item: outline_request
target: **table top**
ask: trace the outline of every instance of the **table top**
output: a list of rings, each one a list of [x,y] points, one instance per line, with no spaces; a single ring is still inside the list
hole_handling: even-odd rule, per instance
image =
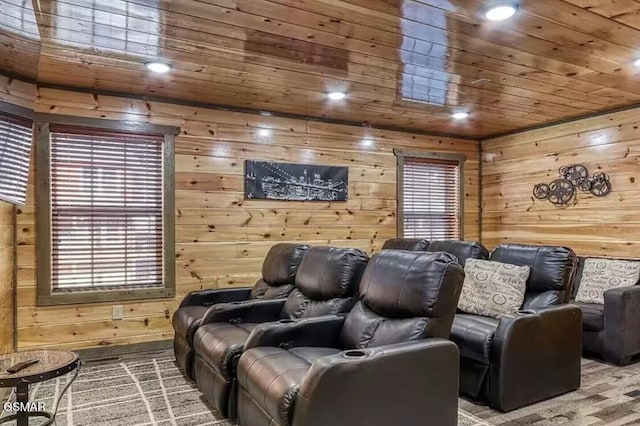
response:
[[[77,354],[73,352],[61,350],[27,350],[0,356],[0,387],[12,387],[22,381],[30,383],[35,383],[46,380],[66,374],[78,367],[79,359]],[[12,375],[5,370],[17,363],[29,360],[38,358],[38,362]]]

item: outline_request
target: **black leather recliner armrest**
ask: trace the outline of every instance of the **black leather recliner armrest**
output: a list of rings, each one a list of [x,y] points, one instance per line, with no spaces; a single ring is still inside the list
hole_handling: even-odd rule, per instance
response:
[[[604,292],[604,351],[603,356],[606,361],[620,365],[627,364],[630,360],[631,356],[640,352],[640,342],[638,338],[640,334],[640,286],[632,286],[613,289]]]
[[[179,307],[190,306],[211,306],[220,303],[225,303],[248,300],[251,294],[251,290],[250,286],[245,288],[213,289],[207,289],[189,292],[183,299]]]
[[[457,422],[457,408],[459,357],[458,349],[452,342],[437,338],[433,338],[359,350],[349,350],[316,360],[301,385],[294,409],[292,425],[319,426],[345,426],[375,424],[404,425],[416,424],[416,420],[428,413],[428,423],[440,426],[455,426]],[[443,401],[451,401],[450,406],[443,407]]]
[[[490,399],[493,407],[506,412],[520,407],[579,387],[580,383],[582,341],[582,314],[578,307],[570,305],[563,305],[542,309],[531,309],[501,318],[493,340],[489,384]]]
[[[294,320],[282,320],[272,323],[266,323],[258,325],[252,332],[244,346],[246,350],[253,347],[262,346],[277,346],[287,348],[303,346],[324,347],[335,347],[339,346],[339,337],[345,320],[344,316],[331,315]]]
[[[202,319],[201,326],[209,323],[220,322],[247,323],[245,322],[259,323],[280,320],[280,314],[285,303],[285,299],[274,299],[272,300],[253,300],[242,302],[223,303],[215,305],[209,308]]]

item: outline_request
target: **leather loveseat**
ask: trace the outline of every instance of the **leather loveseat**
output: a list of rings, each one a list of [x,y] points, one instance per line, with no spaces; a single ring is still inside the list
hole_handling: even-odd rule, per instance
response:
[[[310,246],[304,245],[280,243],[271,247],[264,260],[262,267],[262,277],[252,288],[208,289],[188,293],[182,301],[172,318],[173,327],[175,332],[173,346],[177,365],[190,379],[194,379],[193,372],[193,338],[202,318],[210,307],[219,303],[235,302],[249,300],[286,298],[293,288],[295,276],[303,256]]]
[[[306,251],[295,277],[295,287],[286,299],[261,300],[217,305],[208,310],[193,338],[193,346],[195,350],[194,373],[198,387],[203,393],[206,400],[214,406],[222,415],[235,417],[235,379],[237,362],[246,341],[253,329],[260,323],[345,313],[351,309],[356,300],[358,285],[369,258],[364,252],[356,249],[329,247],[313,247]]]
[[[396,250],[423,251],[427,250],[430,243],[428,240],[419,238],[396,238],[392,239],[388,239],[382,246],[381,250],[387,250],[391,249]]]
[[[621,365],[629,364],[634,355],[640,354],[640,286],[638,282],[634,286],[611,289],[604,292],[604,304],[583,303],[572,300],[572,303],[581,308],[583,321],[583,353],[590,355],[594,355],[612,364]],[[572,298],[575,299],[581,281],[585,258],[580,257],[577,272],[575,275]],[[619,259],[624,260],[640,261],[636,259]]]
[[[372,257],[360,283],[361,299],[347,316],[316,317],[283,324],[275,323],[257,326],[251,335],[238,365],[238,418],[240,426],[352,426],[356,425],[379,426],[422,426],[426,424],[453,426],[457,425],[458,385],[458,351],[454,344],[446,340],[456,308],[464,277],[463,269],[450,254],[386,250]]]
[[[580,384],[581,342],[582,321],[579,308],[568,304],[571,287],[571,280],[577,261],[576,255],[568,248],[559,247],[501,244],[491,253],[490,260],[510,264],[530,267],[530,274],[526,284],[525,298],[519,313],[504,316],[499,319],[458,312],[455,317],[450,338],[457,344],[461,355],[460,378],[460,389],[463,394],[488,403],[490,407],[503,411],[508,411],[558,395],[578,388]]]

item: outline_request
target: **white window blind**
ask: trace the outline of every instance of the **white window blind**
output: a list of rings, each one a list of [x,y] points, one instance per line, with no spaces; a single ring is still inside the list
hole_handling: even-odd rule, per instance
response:
[[[51,243],[51,283],[53,292],[60,292],[163,287],[163,136],[124,133],[56,125],[50,125]]]
[[[32,143],[32,125],[31,121],[2,114],[0,117],[0,199],[15,204],[25,205],[26,195]]]
[[[405,157],[403,163],[402,190],[403,236],[407,238],[425,238],[433,240],[454,239],[460,239],[461,204],[460,183],[460,162],[425,158],[415,158]]]

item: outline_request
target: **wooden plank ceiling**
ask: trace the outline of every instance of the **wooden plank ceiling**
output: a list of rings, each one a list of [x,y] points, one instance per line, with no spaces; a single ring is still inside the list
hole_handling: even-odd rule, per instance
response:
[[[28,80],[37,80],[40,49],[40,37],[31,0],[0,0],[0,71],[6,74],[20,76]]]
[[[36,78],[41,83],[161,97],[403,128],[480,138],[640,102],[640,70],[631,64],[640,56],[640,3],[634,0],[523,0],[516,16],[504,22],[487,22],[480,17],[487,1],[467,0],[32,0],[0,0],[1,46],[0,65],[5,72]],[[145,61],[164,57],[175,69],[165,76],[151,75],[142,67]],[[328,101],[326,92],[342,90],[349,95],[342,101]],[[460,109],[471,112],[469,119],[456,121],[449,116]]]

